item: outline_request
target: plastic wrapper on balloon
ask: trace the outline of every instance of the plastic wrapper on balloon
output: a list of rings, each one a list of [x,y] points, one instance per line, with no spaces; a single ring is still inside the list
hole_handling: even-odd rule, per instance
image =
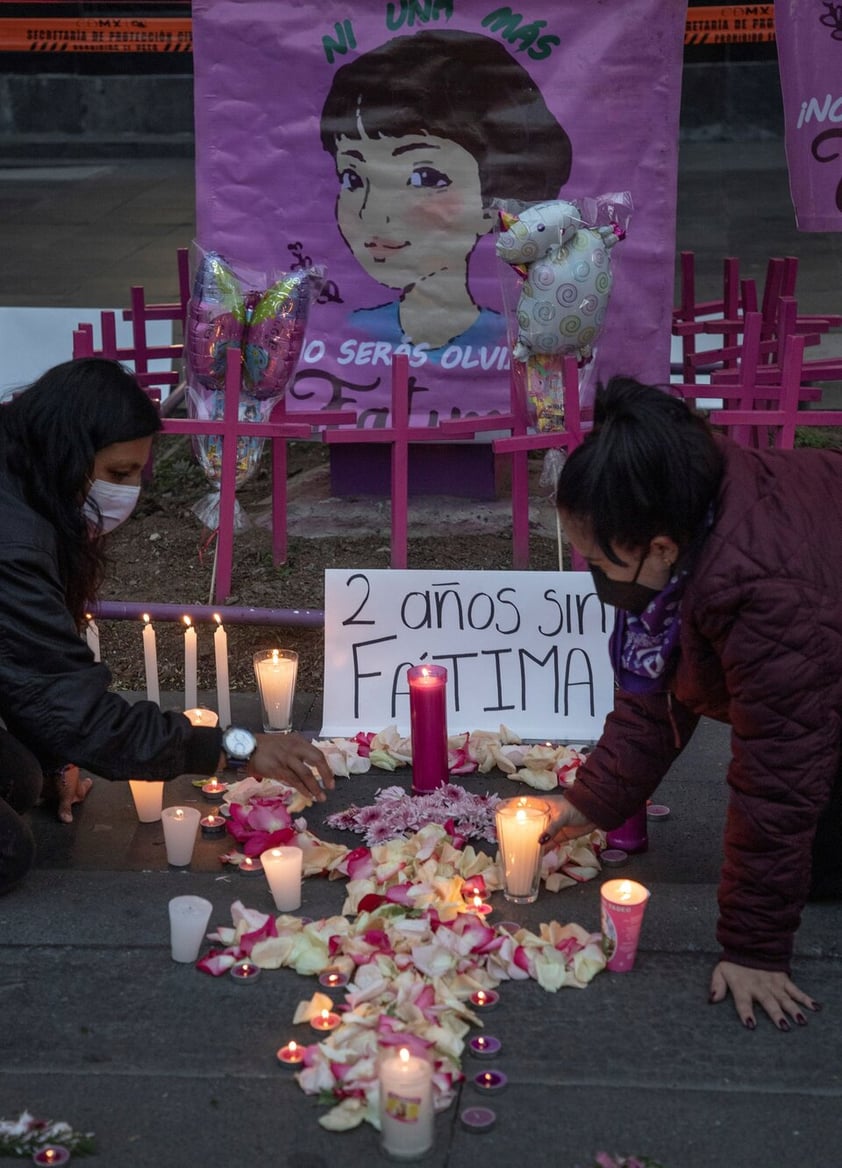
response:
[[[625,236],[631,212],[631,198],[627,191],[583,199],[579,202],[560,200],[535,204],[499,203],[500,231],[496,243],[497,256],[520,278],[513,292],[514,280],[502,280],[514,362],[513,371],[525,400],[530,425],[539,432],[561,431],[564,427],[563,358],[574,355],[579,367],[579,396],[582,403],[592,400],[596,381],[595,349],[605,323],[613,280],[611,250]],[[508,270],[501,264],[501,276]]]
[[[225,379],[226,351],[231,344],[241,345],[246,322],[246,301],[240,282],[232,269],[218,252],[202,252],[196,268],[187,313],[185,348],[189,379],[208,387],[222,387]]]
[[[282,396],[296,368],[303,345],[310,306],[321,285],[323,273],[314,269],[286,274],[261,295],[250,314],[245,339],[243,389],[258,401],[277,399]]]
[[[516,213],[502,211],[501,231],[496,244],[497,256],[524,276],[515,312],[517,329],[512,351],[514,360],[525,362],[534,356],[573,355],[582,363],[590,360],[597,339],[603,328],[613,281],[610,251],[626,232],[620,224],[592,225],[586,223],[577,204],[561,200],[530,205]]]

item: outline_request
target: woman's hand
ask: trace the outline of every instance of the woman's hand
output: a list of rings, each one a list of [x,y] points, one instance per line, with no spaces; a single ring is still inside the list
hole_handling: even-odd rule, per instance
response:
[[[322,802],[326,797],[322,788],[333,789],[335,784],[333,775],[323,753],[299,733],[284,734],[257,734],[257,747],[250,761],[250,772],[256,776],[278,779],[288,783],[313,800]]]
[[[726,999],[729,990],[733,997],[735,1007],[742,1023],[748,1029],[755,1029],[754,1002],[758,1003],[764,1009],[778,1029],[788,1032],[790,1025],[787,1014],[800,1026],[807,1025],[807,1020],[800,1006],[815,1012],[821,1009],[820,1004],[799,989],[784,972],[755,969],[722,960],[714,969],[711,980],[710,1003],[718,1003]]]
[[[596,829],[596,825],[592,823],[564,797],[550,797],[545,800],[550,805],[553,817],[546,831],[540,838],[539,843],[551,846],[563,843],[572,838],[587,834]]]
[[[93,780],[89,778],[81,778],[78,766],[70,764],[64,767],[58,774],[55,785],[55,790],[58,801],[58,818],[61,822],[69,824],[73,822],[72,806],[83,801],[87,796],[93,785]]]

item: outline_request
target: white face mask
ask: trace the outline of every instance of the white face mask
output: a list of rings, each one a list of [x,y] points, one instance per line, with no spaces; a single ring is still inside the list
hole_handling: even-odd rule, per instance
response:
[[[93,527],[97,527],[98,517],[94,508],[91,504],[91,499],[95,502],[101,514],[102,532],[109,533],[126,520],[132,513],[137,503],[140,492],[140,485],[117,484],[95,478],[92,482],[83,506],[83,513]]]

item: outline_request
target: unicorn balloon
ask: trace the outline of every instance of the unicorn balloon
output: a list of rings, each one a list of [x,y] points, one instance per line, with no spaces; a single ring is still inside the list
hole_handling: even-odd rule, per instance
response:
[[[516,268],[524,278],[516,311],[517,337],[511,353],[516,361],[525,362],[534,356],[575,354],[582,365],[592,357],[594,344],[602,330],[613,281],[609,251],[625,234],[617,225],[588,227],[575,203],[557,200],[533,205],[515,215],[501,211],[502,231],[496,243],[497,257]]]

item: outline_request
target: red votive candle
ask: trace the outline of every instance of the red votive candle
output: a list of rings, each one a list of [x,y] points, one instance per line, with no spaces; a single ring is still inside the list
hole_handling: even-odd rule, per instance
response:
[[[412,762],[412,793],[426,793],[442,786],[448,777],[446,691],[447,669],[436,665],[411,666],[407,674],[409,686]]]

